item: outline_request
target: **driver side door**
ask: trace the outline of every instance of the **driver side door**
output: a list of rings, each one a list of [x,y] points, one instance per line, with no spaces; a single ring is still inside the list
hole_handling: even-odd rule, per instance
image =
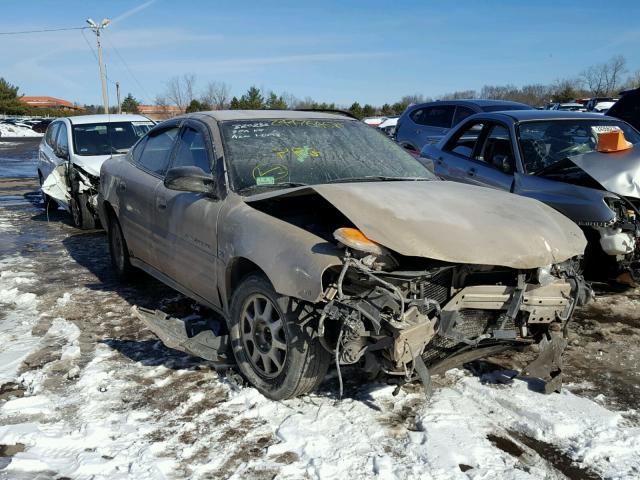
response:
[[[156,240],[159,258],[163,260],[163,272],[180,285],[204,299],[211,305],[218,306],[217,283],[218,256],[217,251],[217,220],[223,201],[205,193],[170,190],[161,182],[155,191],[155,216],[153,236]],[[205,174],[212,175],[215,170],[215,158],[212,138],[206,125],[196,120],[188,120],[182,126],[170,168],[191,166],[200,168]]]
[[[475,153],[472,167],[468,172],[470,179],[469,183],[509,191],[513,190],[514,174],[517,170],[511,135],[507,126],[500,123],[489,123],[485,125],[483,139]]]

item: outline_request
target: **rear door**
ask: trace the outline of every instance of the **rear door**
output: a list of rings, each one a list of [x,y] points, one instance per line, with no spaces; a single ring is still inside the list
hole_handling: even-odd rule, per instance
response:
[[[451,127],[455,110],[455,106],[451,105],[437,105],[417,109],[410,114],[410,118],[414,122],[415,130],[413,138],[415,139],[416,147],[420,150],[427,144],[435,144],[448,132]]]
[[[217,291],[217,220],[222,204],[221,200],[202,193],[178,191],[168,189],[162,184],[158,184],[155,196],[155,216],[153,236],[160,256],[165,264],[166,273],[175,281],[214,305],[218,304]],[[188,120],[182,127],[171,165],[173,167],[195,166],[199,168],[206,174],[212,175],[215,170],[215,157],[213,143],[209,130],[206,125],[196,120]]]
[[[122,169],[118,176],[116,189],[118,198],[120,223],[130,252],[133,256],[154,267],[159,269],[156,252],[153,223],[155,216],[155,191],[161,185],[168,166],[178,133],[179,129],[178,123],[176,122],[151,132],[136,145],[129,158],[131,162],[123,162]]]

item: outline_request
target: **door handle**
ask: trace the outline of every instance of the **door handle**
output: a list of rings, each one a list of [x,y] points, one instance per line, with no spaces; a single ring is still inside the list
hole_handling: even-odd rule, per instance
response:
[[[471,167],[467,172],[468,175],[472,177],[476,175],[477,171],[475,167]]]
[[[443,157],[438,157],[436,161],[436,162],[438,165],[442,165],[443,163]]]
[[[118,184],[117,189],[118,191],[122,192],[126,191],[126,183],[122,181],[121,180]]]
[[[166,202],[162,199],[156,199],[156,208],[159,210],[164,210],[168,207],[167,206]]]

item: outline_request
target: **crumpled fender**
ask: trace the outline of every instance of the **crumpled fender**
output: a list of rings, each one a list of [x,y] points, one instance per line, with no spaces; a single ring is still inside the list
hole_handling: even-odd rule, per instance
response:
[[[68,192],[67,175],[67,163],[65,162],[56,167],[45,179],[41,188],[43,193],[44,193],[53,199],[66,205],[69,203],[70,197]]]
[[[251,261],[264,271],[278,293],[284,295],[316,303],[323,293],[322,276],[328,267],[342,265],[343,250],[312,233],[246,205],[243,201],[238,199],[230,209],[220,213],[219,222],[225,226],[217,230],[223,234],[219,239],[218,252],[223,264],[229,265],[223,277],[219,279],[219,284],[223,289],[223,298],[229,297],[225,287],[229,284],[230,271],[235,260],[243,258]]]

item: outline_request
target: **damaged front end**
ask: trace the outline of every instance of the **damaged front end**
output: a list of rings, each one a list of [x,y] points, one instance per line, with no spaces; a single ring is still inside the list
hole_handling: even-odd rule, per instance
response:
[[[73,198],[79,198],[86,203],[88,209],[95,215],[97,211],[97,197],[99,189],[100,181],[99,177],[91,174],[80,166],[71,163],[67,161],[60,164],[44,179],[42,186],[42,192],[62,205],[69,209]]]
[[[342,268],[333,272],[327,280],[318,334],[324,346],[333,353],[339,374],[341,365],[360,365],[371,377],[380,376],[399,384],[419,378],[430,391],[430,370],[446,369],[501,350],[539,343],[541,355],[527,370],[531,375],[545,379],[547,392],[559,390],[561,383],[561,354],[566,344],[563,334],[576,305],[585,303],[591,294],[571,260],[543,268],[524,270],[493,266],[452,264],[420,258],[399,256],[372,242],[355,229],[338,229],[335,236],[345,248]]]

